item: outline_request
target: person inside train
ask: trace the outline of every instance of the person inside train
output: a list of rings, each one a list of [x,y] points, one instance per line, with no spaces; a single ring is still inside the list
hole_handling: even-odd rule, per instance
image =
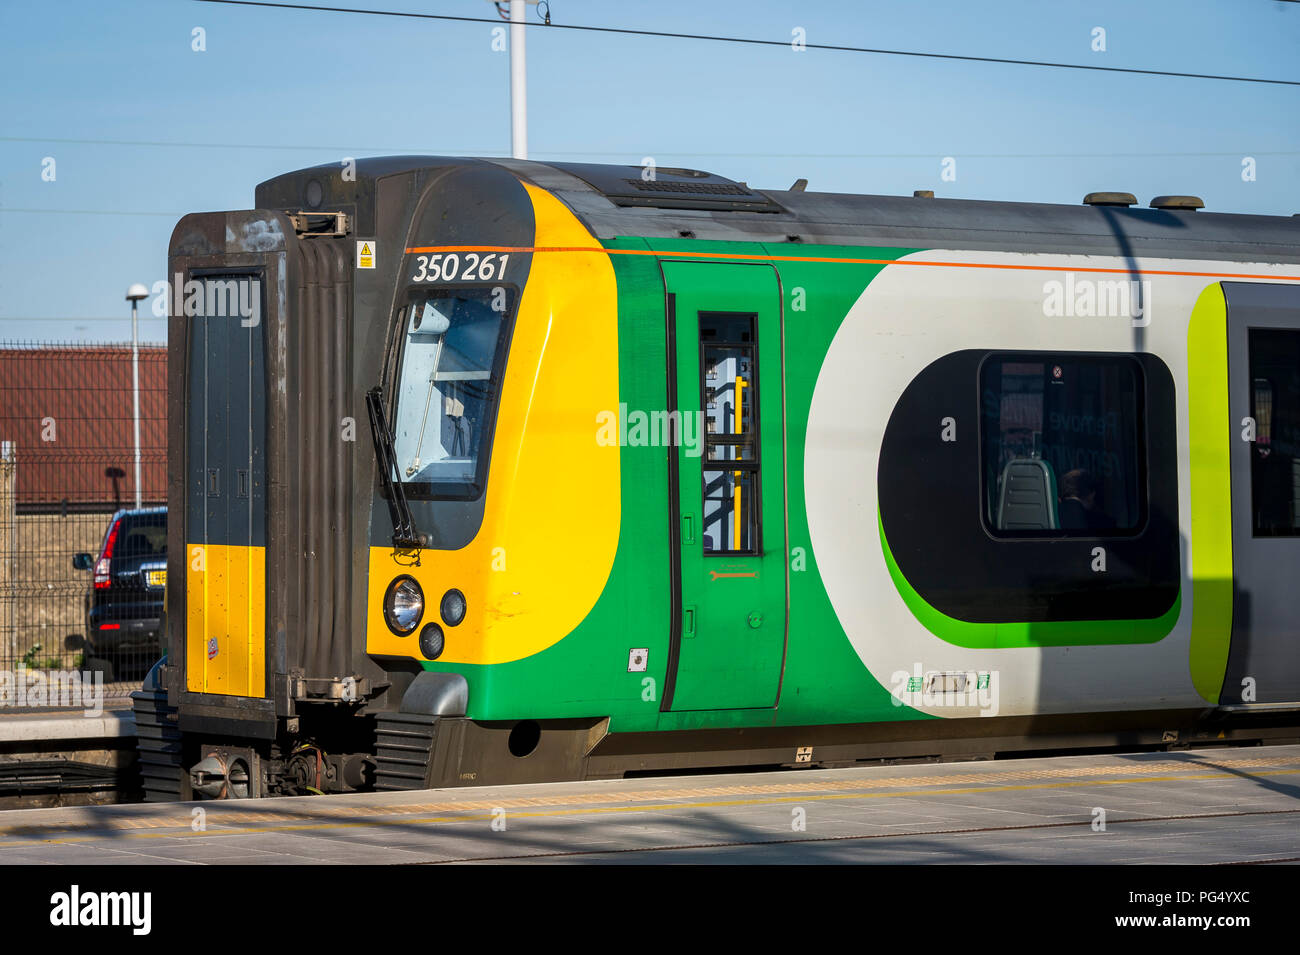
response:
[[[1099,530],[1112,525],[1108,518],[1097,506],[1097,482],[1087,469],[1075,469],[1065,473],[1060,480],[1060,504],[1058,510],[1060,528],[1067,530]]]

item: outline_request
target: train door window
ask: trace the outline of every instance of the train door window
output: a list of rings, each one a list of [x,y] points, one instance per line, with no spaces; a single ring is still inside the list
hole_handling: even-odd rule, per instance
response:
[[[700,313],[701,381],[704,422],[703,509],[702,545],[706,555],[758,554],[758,487],[759,467],[757,359],[755,335],[755,314]]]
[[[491,288],[472,288],[416,292],[402,309],[402,350],[394,419],[394,443],[399,479],[407,485],[406,493],[419,497],[474,498],[481,494],[486,482],[487,450],[490,444],[509,333],[509,308],[500,307],[499,295]]]
[[[989,357],[980,371],[983,516],[990,531],[999,536],[1121,536],[1136,533],[1145,521],[1145,451],[1142,439],[1141,367],[1129,357],[1021,354]]]
[[[1251,384],[1251,415],[1255,423],[1255,437],[1251,457],[1251,494],[1253,533],[1256,537],[1300,536],[1300,331],[1251,328],[1248,332],[1249,365]]]

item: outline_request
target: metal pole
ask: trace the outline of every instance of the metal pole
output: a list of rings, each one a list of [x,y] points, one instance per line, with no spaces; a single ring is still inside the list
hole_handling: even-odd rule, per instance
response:
[[[135,508],[139,509],[142,505],[140,432],[139,380],[138,365],[138,315],[137,302],[132,299],[132,355],[133,377],[134,431]]]
[[[13,568],[17,549],[16,498],[16,447],[14,442],[3,440],[0,444],[0,638],[6,651],[2,658],[5,668],[15,669],[23,657],[19,645],[16,608],[18,599],[18,587]]]
[[[525,39],[526,0],[509,0],[510,26],[510,73],[512,157],[516,159],[527,159],[527,121]]]

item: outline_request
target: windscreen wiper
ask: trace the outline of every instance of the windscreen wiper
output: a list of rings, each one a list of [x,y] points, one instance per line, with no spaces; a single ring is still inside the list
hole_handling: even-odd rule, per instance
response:
[[[377,462],[388,504],[393,527],[393,546],[399,549],[420,548],[424,543],[414,525],[413,517],[401,483],[392,476],[397,473],[393,438],[387,423],[382,401],[382,393],[380,387],[374,387],[366,393],[366,401],[372,432]]]

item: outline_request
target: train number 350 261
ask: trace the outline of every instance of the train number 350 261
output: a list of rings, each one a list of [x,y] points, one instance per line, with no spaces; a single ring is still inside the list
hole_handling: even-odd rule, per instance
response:
[[[416,257],[417,268],[412,277],[413,282],[463,281],[490,281],[504,279],[509,254],[495,253],[482,254],[470,252],[462,256],[456,253],[438,253],[430,255],[420,255]]]

